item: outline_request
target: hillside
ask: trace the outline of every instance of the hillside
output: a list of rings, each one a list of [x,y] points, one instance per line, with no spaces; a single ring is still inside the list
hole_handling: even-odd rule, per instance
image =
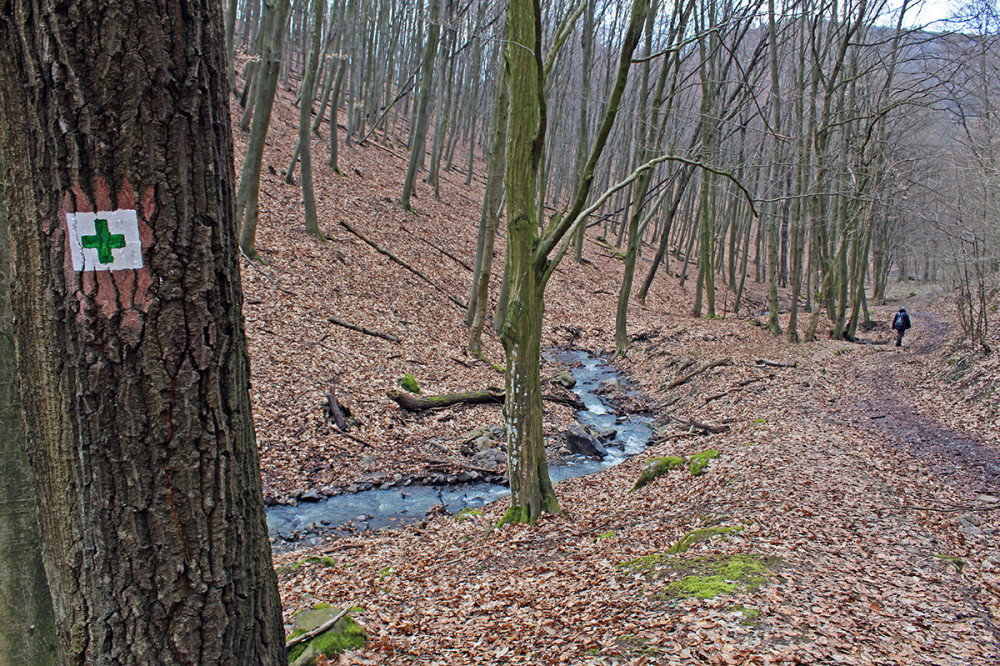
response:
[[[438,513],[405,528],[335,539],[275,559],[279,568],[317,554],[328,559],[278,571],[286,616],[319,600],[364,607],[358,618],[374,638],[366,649],[343,657],[344,663],[497,664],[723,663],[988,664],[999,660],[1000,562],[996,554],[1000,481],[995,425],[982,420],[996,404],[995,393],[968,406],[940,371],[951,357],[948,316],[927,299],[903,300],[917,320],[901,354],[889,347],[886,324],[865,335],[867,345],[827,340],[798,346],[771,337],[753,317],[690,318],[690,292],[662,270],[645,305],[633,304],[629,320],[635,347],[617,366],[628,380],[622,413],[648,407],[660,429],[649,451],[609,470],[556,485],[565,514],[543,518],[536,526],[493,529],[506,501],[458,517]],[[413,415],[384,396],[408,372],[431,394],[502,385],[495,370],[465,352],[464,313],[440,292],[378,253],[339,223],[343,220],[463,301],[468,295],[481,186],[464,187],[464,174],[446,173],[440,202],[421,183],[414,216],[396,204],[405,167],[403,148],[368,145],[340,150],[341,177],[324,165],[325,141],[313,141],[321,226],[333,239],[322,243],[303,229],[298,187],[282,183],[298,116],[283,90],[275,109],[265,167],[258,248],[268,265],[242,264],[252,364],[254,406],[266,496],[282,501],[311,489],[330,495],[351,485],[458,474],[469,461],[461,449],[468,430],[502,422],[499,406],[473,406]],[[622,262],[592,238],[583,265],[563,262],[548,290],[543,346],[574,346],[597,353],[613,347],[614,308]],[[634,492],[629,492],[648,457],[690,455],[714,449],[720,454],[700,477],[678,469]],[[331,383],[361,424],[346,437],[324,418],[322,405]],[[546,435],[557,436],[574,420],[571,408],[547,402]],[[401,339],[398,344],[332,325],[330,315]],[[668,389],[692,370],[723,359],[732,360]],[[486,358],[502,362],[499,342],[485,337]],[[890,302],[872,315],[884,323],[901,302]],[[692,426],[692,421],[729,429],[715,434]],[[499,284],[503,248],[500,239],[493,287]],[[704,586],[723,585],[724,594],[708,598]],[[750,314],[760,313],[760,295],[750,295]]]

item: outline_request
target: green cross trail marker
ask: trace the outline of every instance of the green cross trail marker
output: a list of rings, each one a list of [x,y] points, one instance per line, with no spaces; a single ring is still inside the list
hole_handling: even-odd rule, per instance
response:
[[[96,248],[98,252],[98,258],[101,264],[110,264],[114,261],[112,249],[118,249],[123,248],[127,245],[124,234],[109,234],[108,221],[105,219],[95,219],[95,235],[81,237],[81,243],[83,248],[93,249]]]

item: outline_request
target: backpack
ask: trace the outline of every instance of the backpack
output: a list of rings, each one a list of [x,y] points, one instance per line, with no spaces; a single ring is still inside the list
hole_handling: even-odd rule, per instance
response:
[[[908,313],[900,312],[895,315],[892,327],[895,330],[904,331],[910,328],[911,325]]]

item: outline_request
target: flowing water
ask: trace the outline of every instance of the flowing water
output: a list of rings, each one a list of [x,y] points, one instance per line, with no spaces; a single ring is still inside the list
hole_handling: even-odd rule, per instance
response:
[[[419,521],[431,509],[440,504],[453,514],[466,508],[475,508],[509,495],[510,491],[506,484],[473,482],[455,485],[439,486],[412,485],[342,494],[316,502],[271,507],[267,511],[268,529],[278,551],[284,542],[303,540],[307,543],[314,535],[347,525],[353,530],[379,529]],[[572,390],[583,400],[586,410],[578,412],[579,422],[599,432],[614,430],[616,434],[604,442],[609,454],[601,461],[578,456],[568,456],[564,462],[550,464],[549,473],[553,482],[594,473],[613,466],[642,451],[652,436],[652,430],[647,417],[631,415],[617,417],[613,409],[597,391],[602,381],[617,378],[616,372],[600,358],[583,351],[571,350],[551,350],[546,356],[559,364],[569,366],[578,383]]]

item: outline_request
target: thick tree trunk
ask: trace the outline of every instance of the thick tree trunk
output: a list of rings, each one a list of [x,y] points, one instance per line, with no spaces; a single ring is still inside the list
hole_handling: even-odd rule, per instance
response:
[[[536,213],[536,190],[544,131],[539,121],[545,117],[540,105],[543,92],[537,68],[542,64],[540,54],[536,57],[542,35],[536,35],[536,12],[541,12],[533,0],[511,0],[508,5],[508,45],[506,49],[506,62],[510,75],[510,110],[505,181],[507,202],[507,261],[509,280],[509,304],[500,334],[506,354],[505,392],[509,399],[505,401],[504,412],[508,441],[508,475],[512,493],[511,506],[502,522],[535,522],[542,513],[558,511],[558,504],[548,475],[542,428],[542,399],[539,366],[544,284],[543,277],[536,269],[532,254],[540,236]]]
[[[47,666],[61,662],[51,599],[43,565],[36,496],[28,458],[15,355],[8,255],[7,216],[3,192],[0,188],[0,663],[12,666]]]
[[[31,83],[0,87],[0,149],[12,168],[2,183],[10,214],[16,341],[30,457],[39,497],[46,570],[61,640],[70,664],[277,664],[285,662],[282,620],[267,536],[248,390],[249,368],[243,324],[234,210],[234,182],[221,3],[192,0],[171,10],[146,3],[105,2],[82,5],[72,14],[50,0],[0,5],[0,80]]]

